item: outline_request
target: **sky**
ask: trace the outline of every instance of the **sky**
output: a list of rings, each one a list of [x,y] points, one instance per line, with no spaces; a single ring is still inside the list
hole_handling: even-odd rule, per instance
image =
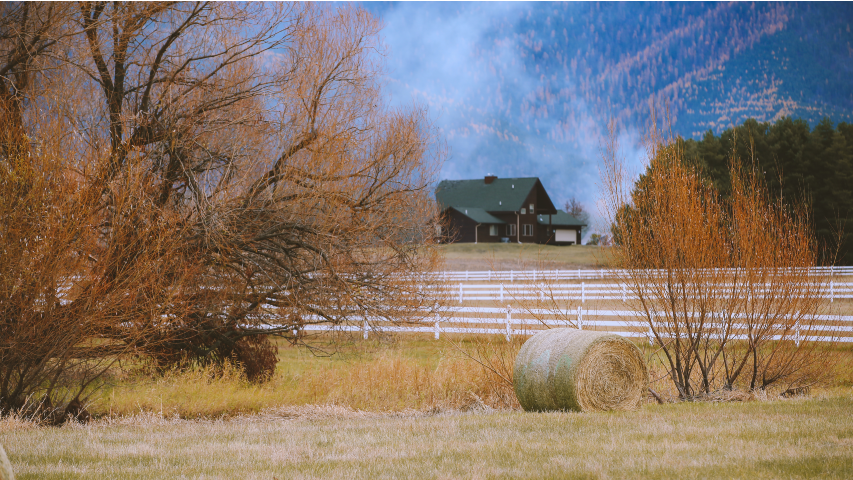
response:
[[[849,86],[853,9],[846,5],[681,3],[656,4],[406,2],[361,4],[384,21],[382,36],[387,49],[387,90],[393,105],[425,104],[451,149],[439,179],[479,178],[489,173],[502,177],[539,177],[559,209],[572,196],[584,202],[594,219],[593,230],[607,231],[598,209],[600,151],[610,118],[616,121],[621,154],[629,168],[638,174],[645,166],[642,138],[649,128],[652,104],[660,112],[669,107],[671,125],[677,134],[698,139],[707,129],[718,133],[750,116],[768,122],[785,115],[800,116],[815,124],[824,115],[849,122],[853,104],[853,89]],[[829,43],[831,48],[815,49],[814,44]],[[815,25],[822,26],[815,38]]]

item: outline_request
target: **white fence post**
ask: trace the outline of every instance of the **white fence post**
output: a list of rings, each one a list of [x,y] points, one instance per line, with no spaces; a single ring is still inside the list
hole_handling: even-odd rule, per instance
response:
[[[465,280],[468,281],[469,279],[469,274],[468,270],[466,270],[465,275]]]
[[[463,301],[463,285],[461,282],[459,285],[459,303],[461,304]]]
[[[368,339],[368,324],[367,319],[364,319],[363,322],[363,339],[366,340]]]
[[[622,302],[625,303],[626,301],[626,285],[624,284],[622,284]]]
[[[585,303],[585,282],[582,282],[581,295],[582,304],[583,303]]]
[[[435,317],[435,332],[434,330],[435,339],[438,340],[440,336],[440,322],[441,316],[438,311],[440,307],[438,303],[434,303],[434,308],[436,312]]]
[[[507,306],[506,321],[506,335],[505,333],[506,341],[508,342],[510,341],[512,333],[512,329],[511,325],[512,319],[511,315],[512,311],[512,307],[509,305]]]
[[[654,346],[654,333],[652,327],[654,320],[654,313],[650,312],[650,322],[648,335],[649,337],[649,342],[650,346]]]
[[[513,270],[511,270],[510,273],[510,281],[512,284],[513,280]]]
[[[830,301],[831,303],[834,302],[834,281],[832,280],[830,280]]]
[[[800,343],[800,328],[799,321],[797,321],[795,325],[795,336],[794,341],[796,346],[799,347]]]
[[[581,306],[577,306],[577,319],[578,329],[581,330],[583,329],[583,311]]]

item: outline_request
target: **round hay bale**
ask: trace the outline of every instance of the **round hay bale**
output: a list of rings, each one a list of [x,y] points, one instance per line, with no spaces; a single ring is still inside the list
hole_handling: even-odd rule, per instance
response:
[[[522,347],[515,361],[513,379],[515,393],[522,407],[529,411],[566,410],[589,411],[632,410],[639,407],[648,384],[648,370],[641,352],[632,342],[620,336],[603,332],[587,331],[568,328],[544,330],[529,339]]]
[[[0,443],[0,480],[14,480],[14,476],[12,470],[11,464],[9,461],[4,449]]]

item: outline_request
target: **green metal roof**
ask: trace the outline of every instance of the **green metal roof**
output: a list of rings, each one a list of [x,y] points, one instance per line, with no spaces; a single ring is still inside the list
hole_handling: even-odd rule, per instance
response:
[[[565,226],[571,226],[575,227],[588,225],[562,210],[557,210],[558,213],[554,215],[538,215],[537,217],[538,223],[542,225]],[[550,223],[549,224],[549,216],[550,217]]]
[[[525,200],[538,181],[538,177],[527,177],[525,178],[497,178],[492,183],[486,184],[483,178],[472,180],[444,180],[439,183],[435,190],[436,199],[443,209],[465,205],[493,212],[512,212],[520,210],[524,205]]]
[[[506,222],[490,214],[481,208],[471,207],[450,207],[471,219],[477,223],[482,224],[505,224]]]

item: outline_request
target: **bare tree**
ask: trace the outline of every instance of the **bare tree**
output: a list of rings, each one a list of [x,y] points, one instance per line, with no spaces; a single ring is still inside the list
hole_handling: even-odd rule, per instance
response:
[[[58,174],[48,177],[76,194],[66,214],[45,217],[45,221],[63,222],[75,233],[47,238],[56,253],[68,252],[65,268],[47,268],[58,304],[75,312],[69,319],[92,328],[82,341],[100,338],[105,357],[114,359],[133,351],[164,365],[186,360],[217,361],[236,359],[253,379],[267,379],[275,363],[274,349],[265,336],[279,334],[294,342],[310,342],[308,326],[418,321],[434,304],[430,274],[437,258],[432,243],[436,210],[428,191],[445,152],[423,108],[387,108],[382,93],[382,47],[378,37],[380,23],[360,8],[296,4],[142,3],[78,3],[54,18],[62,49],[33,52],[30,66],[51,59],[50,68],[39,69],[42,79],[21,102],[19,152],[4,163],[42,161]],[[41,297],[35,296],[4,315],[3,322],[20,325],[21,309],[42,315]],[[84,305],[105,322],[90,322],[76,312]],[[16,239],[29,245],[40,229],[32,227]],[[45,209],[57,210],[58,194],[39,200]],[[25,268],[5,277],[19,283]],[[47,352],[41,361],[55,364],[57,355]],[[0,390],[2,403],[13,406],[12,397]],[[25,15],[20,12],[3,20],[13,24]],[[42,191],[61,192],[57,186]]]
[[[152,206],[146,200],[136,174],[111,183],[107,188],[113,201],[108,236],[100,234],[105,225],[100,200],[81,188],[80,179],[64,165],[64,149],[70,146],[53,121],[39,123],[39,130],[49,141],[32,143],[12,129],[5,130],[8,148],[0,170],[0,333],[0,409],[19,409],[60,421],[65,413],[79,414],[74,407],[103,380],[103,374],[121,358],[134,353],[133,345],[153,332],[140,328],[137,319],[162,316],[169,301],[169,289],[182,283],[181,277],[190,271],[182,263],[182,245],[173,241],[172,235],[181,229],[173,215],[152,221]],[[64,413],[52,405],[64,401],[70,401]]]
[[[566,212],[573,216],[577,219],[586,222],[588,221],[590,216],[587,210],[585,205],[579,200],[576,197],[572,196],[569,200],[565,202],[564,208]]]
[[[828,305],[823,299],[828,279],[808,274],[808,268],[817,264],[819,250],[805,208],[791,210],[779,200],[771,200],[758,174],[733,156],[729,165],[734,190],[730,198],[722,199],[697,168],[686,161],[679,143],[665,140],[655,129],[647,141],[649,168],[633,191],[627,189],[613,134],[604,149],[603,177],[608,209],[621,242],[613,251],[615,263],[624,269],[623,282],[627,283],[637,299],[631,306],[644,313],[644,324],[681,399],[710,394],[720,388],[764,389],[771,385],[805,386],[817,380],[829,361],[826,352],[834,337],[834,328],[818,320]]]

